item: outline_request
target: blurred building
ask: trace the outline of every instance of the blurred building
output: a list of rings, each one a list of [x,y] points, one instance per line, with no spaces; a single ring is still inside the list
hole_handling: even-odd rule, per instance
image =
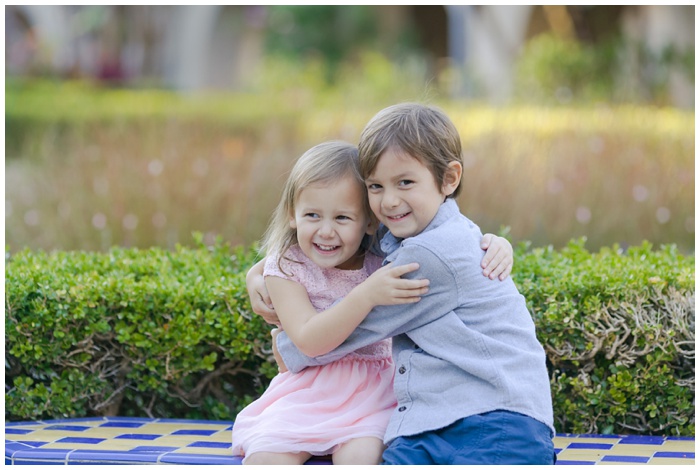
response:
[[[254,78],[255,65],[263,58],[267,14],[264,6],[68,6],[6,5],[5,10],[6,75],[45,73],[63,76],[87,76],[114,83],[148,84],[181,90],[220,89],[239,89]],[[545,31],[584,41],[593,41],[613,30],[661,55],[670,49],[684,50],[694,46],[695,7],[690,5],[560,6],[545,5],[419,6],[374,6],[384,44],[394,42],[407,25],[419,33],[423,49],[438,68],[448,63],[468,72],[454,93],[469,94],[477,81],[489,99],[495,102],[506,102],[512,93],[513,67],[527,40]],[[694,107],[694,82],[673,70],[669,79],[670,93],[676,106]]]

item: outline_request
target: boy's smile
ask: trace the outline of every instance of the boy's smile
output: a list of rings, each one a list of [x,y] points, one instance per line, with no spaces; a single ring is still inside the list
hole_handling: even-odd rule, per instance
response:
[[[449,173],[443,188],[439,188],[431,171],[419,160],[396,148],[390,148],[379,157],[376,167],[366,180],[371,208],[375,215],[391,232],[396,238],[406,238],[414,236],[422,232],[432,220],[447,196],[453,192],[461,177],[461,165],[456,178],[456,184]]]

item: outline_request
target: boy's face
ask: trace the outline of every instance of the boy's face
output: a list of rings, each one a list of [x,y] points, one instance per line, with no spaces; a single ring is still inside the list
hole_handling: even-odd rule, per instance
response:
[[[312,184],[304,188],[297,197],[294,214],[290,219],[290,227],[297,229],[297,237],[300,248],[312,261],[323,268],[358,269],[362,268],[362,260],[356,256],[365,233],[371,231],[371,221],[364,210],[362,188],[353,178],[344,177],[336,181],[326,184]]]
[[[414,236],[422,232],[434,218],[445,198],[455,190],[461,177],[461,165],[455,161],[445,179],[443,187],[439,188],[431,171],[419,160],[398,149],[390,148],[381,155],[371,175],[365,180],[368,191],[370,205],[375,215],[391,232],[396,238],[406,238]]]

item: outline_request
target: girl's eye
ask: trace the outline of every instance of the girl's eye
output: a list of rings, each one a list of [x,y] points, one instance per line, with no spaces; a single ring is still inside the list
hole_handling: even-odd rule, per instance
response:
[[[339,220],[343,221],[346,220],[351,220],[350,217],[343,215],[339,215],[341,216],[337,216],[336,219]]]
[[[373,191],[375,191],[381,189],[381,185],[377,184],[371,184],[367,185],[368,190]]]
[[[307,213],[306,212],[305,217],[312,218],[317,218],[319,217],[317,213]]]
[[[399,182],[399,186],[407,186],[412,184],[414,182],[411,180],[402,180],[400,181]]]

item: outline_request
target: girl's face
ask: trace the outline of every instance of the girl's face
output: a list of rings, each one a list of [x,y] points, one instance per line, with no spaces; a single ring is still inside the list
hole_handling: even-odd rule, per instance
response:
[[[362,239],[366,233],[371,233],[372,224],[371,220],[364,210],[362,201],[364,188],[351,177],[344,177],[331,182],[312,184],[303,189],[297,198],[293,217],[290,217],[290,227],[296,229],[299,246],[310,259],[322,268],[361,269],[364,257],[357,256]]]

